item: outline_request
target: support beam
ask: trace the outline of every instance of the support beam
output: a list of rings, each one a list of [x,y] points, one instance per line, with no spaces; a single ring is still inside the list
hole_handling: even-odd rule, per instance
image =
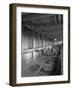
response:
[[[57,24],[57,20],[55,14],[54,16],[55,24]]]

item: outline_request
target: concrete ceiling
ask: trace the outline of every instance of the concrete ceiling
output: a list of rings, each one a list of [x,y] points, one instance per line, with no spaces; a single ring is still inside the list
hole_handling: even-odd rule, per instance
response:
[[[25,27],[26,27],[32,30],[37,31],[41,33],[43,33],[49,36],[49,37],[56,38],[59,40],[62,40],[63,36],[63,19],[62,15],[57,14],[59,15],[53,14],[43,14],[29,13],[24,13],[26,14],[22,13],[22,22],[24,26]]]

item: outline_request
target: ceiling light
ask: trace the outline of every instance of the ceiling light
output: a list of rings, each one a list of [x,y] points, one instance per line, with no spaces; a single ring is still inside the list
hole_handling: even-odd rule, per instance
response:
[[[54,40],[57,41],[56,37]]]

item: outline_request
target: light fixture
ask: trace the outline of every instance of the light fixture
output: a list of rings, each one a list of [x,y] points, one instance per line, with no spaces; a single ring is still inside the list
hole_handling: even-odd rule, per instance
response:
[[[56,37],[54,40],[55,41],[57,41]]]

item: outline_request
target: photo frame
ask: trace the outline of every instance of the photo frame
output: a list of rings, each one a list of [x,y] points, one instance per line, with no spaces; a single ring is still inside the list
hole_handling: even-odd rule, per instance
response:
[[[10,72],[9,76],[10,76],[9,80],[9,84],[12,86],[20,86],[39,85],[52,84],[69,83],[70,81],[70,7],[62,6],[58,6],[42,5],[26,4],[22,4],[12,3],[14,4],[10,4],[9,9],[10,7],[10,64],[9,62],[10,68]]]

